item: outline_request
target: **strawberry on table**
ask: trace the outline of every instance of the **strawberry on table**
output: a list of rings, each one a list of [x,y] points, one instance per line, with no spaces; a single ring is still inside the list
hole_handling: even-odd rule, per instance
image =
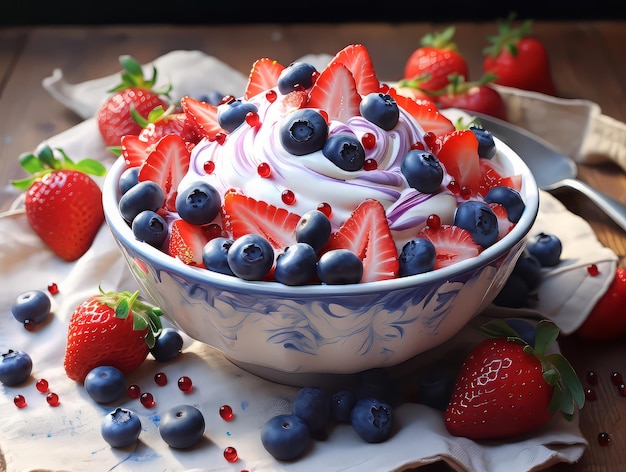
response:
[[[54,150],[46,145],[37,154],[27,153],[20,156],[20,163],[24,169],[32,175],[28,178],[11,181],[15,187],[25,191],[24,206],[28,222],[32,228],[52,251],[64,260],[71,262],[82,256],[90,247],[104,220],[101,189],[89,175],[102,176],[107,172],[103,164],[88,158],[75,162],[60,149]]]
[[[519,27],[514,28],[511,17],[507,21],[499,23],[498,34],[488,37],[491,45],[484,50],[483,72],[493,74],[498,78],[494,83],[526,90],[539,92],[555,96],[555,88],[551,72],[548,52],[539,40],[531,36],[532,24],[530,20],[525,21]]]
[[[133,119],[130,111],[134,109],[137,114],[147,119],[150,111],[159,106],[166,110],[167,106],[166,100],[169,96],[171,86],[169,85],[160,90],[154,90],[157,78],[157,70],[153,67],[151,78],[145,79],[142,67],[135,59],[128,55],[124,55],[119,58],[120,63],[124,69],[121,75],[122,82],[108,91],[113,94],[107,98],[97,111],[96,117],[98,126],[103,139],[107,146],[119,146],[121,137],[125,135],[138,135],[143,127]]]
[[[100,287],[100,293],[88,298],[76,307],[70,318],[68,329],[64,365],[67,376],[74,381],[83,382],[86,376],[93,368],[106,365],[115,367],[126,374],[132,372],[143,363],[150,349],[155,343],[155,337],[161,332],[161,310],[141,300],[138,292],[104,292]]]
[[[494,439],[503,439],[531,432],[548,422],[556,411],[560,411],[566,419],[571,420],[577,408],[583,408],[585,398],[582,386],[573,368],[561,354],[553,350],[553,345],[559,334],[559,330],[551,321],[543,320],[537,324],[534,346],[529,345],[504,320],[494,320],[483,327],[483,332],[491,338],[483,340],[468,354],[457,376],[452,395],[444,414],[445,425],[450,434],[475,440]]]

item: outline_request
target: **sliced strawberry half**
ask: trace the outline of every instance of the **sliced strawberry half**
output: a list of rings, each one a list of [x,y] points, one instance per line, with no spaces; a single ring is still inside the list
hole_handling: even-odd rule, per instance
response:
[[[173,222],[171,226],[167,250],[169,255],[179,259],[185,264],[198,267],[204,267],[202,256],[202,251],[207,242],[216,236],[209,225],[200,226],[191,224],[181,219]]]
[[[244,99],[248,100],[252,97],[276,86],[278,81],[279,76],[285,67],[273,59],[267,58],[260,58],[254,62],[250,72],[244,95]]]
[[[181,98],[181,105],[184,112],[187,116],[190,124],[194,127],[198,135],[208,138],[210,140],[214,140],[217,134],[226,132],[219,125],[217,113],[217,107],[209,103],[198,100],[188,96]]]
[[[374,199],[367,199],[362,202],[342,225],[337,232],[332,235],[324,250],[339,249],[347,249],[355,253],[363,262],[364,270],[361,282],[369,282],[397,278],[399,270],[399,262],[397,249],[390,231],[384,208],[380,202]]]
[[[338,62],[333,62],[323,70],[315,83],[310,90],[307,107],[320,109],[326,112],[330,120],[337,120],[346,123],[350,117],[361,115],[359,109],[361,98],[356,88],[356,83],[350,71],[342,64]]]
[[[363,96],[380,91],[380,84],[375,72],[369,53],[365,47],[361,44],[353,44],[346,47],[337,53],[331,62],[337,62],[343,64],[353,75],[356,85],[357,91]]]
[[[478,153],[478,142],[474,133],[468,129],[463,129],[450,132],[438,137],[435,141],[433,146],[432,151],[444,165],[447,171],[461,187],[465,186],[469,186],[473,194],[478,194],[481,176],[480,165],[480,159]]]
[[[178,186],[187,172],[190,162],[190,152],[184,140],[179,135],[167,135],[158,142],[155,149],[149,154],[145,161],[141,166],[138,177],[139,181],[144,181],[149,180],[158,184],[163,190],[165,197],[165,202],[164,207],[170,211],[176,211],[175,203]]]
[[[223,228],[235,239],[247,234],[255,234],[265,237],[277,251],[277,255],[290,245],[296,243],[295,230],[297,225],[300,220],[300,216],[287,210],[244,195],[238,192],[231,191],[225,194],[222,209],[222,216]]]
[[[515,223],[511,222],[508,217],[508,213],[505,207],[498,203],[489,203],[489,205],[493,211],[497,218],[498,226],[498,240],[502,239],[505,236],[515,227]]]
[[[430,132],[438,136],[454,131],[456,126],[446,117],[440,113],[436,105],[433,101],[426,99],[422,99],[416,100],[407,96],[398,94],[396,90],[392,88],[388,92],[396,101],[398,105],[408,113],[418,122],[425,132]]]
[[[129,167],[134,167],[142,165],[144,163],[148,156],[156,147],[154,143],[148,143],[135,135],[126,135],[121,138],[121,154],[124,158],[126,163]]]
[[[481,176],[478,193],[484,197],[491,188],[498,186],[507,186],[519,192],[521,190],[522,180],[521,174],[519,174],[503,177],[492,165],[489,160],[481,158],[480,161],[480,170]]]
[[[430,240],[435,247],[436,253],[436,260],[434,269],[443,268],[469,258],[476,256],[483,250],[473,239],[469,232],[462,228],[452,225],[441,225],[439,228],[425,227],[417,233],[416,237],[422,237]]]

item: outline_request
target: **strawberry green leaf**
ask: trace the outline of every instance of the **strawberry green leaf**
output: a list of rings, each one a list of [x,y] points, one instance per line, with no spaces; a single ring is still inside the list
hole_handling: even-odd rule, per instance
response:
[[[555,342],[559,334],[559,329],[553,322],[546,320],[542,320],[537,325],[536,332],[535,349],[538,355],[546,353]]]
[[[562,354],[555,353],[547,356],[547,360],[557,369],[561,377],[561,382],[571,393],[574,402],[581,408],[584,406],[585,399],[585,395],[583,387],[574,369],[566,358]]]
[[[73,167],[74,170],[80,171],[86,174],[97,176],[104,176],[106,173],[106,168],[101,162],[94,159],[89,158],[85,158],[77,162]]]
[[[118,318],[125,319],[128,315],[130,311],[130,307],[129,302],[127,298],[122,298],[116,306],[115,309],[115,316]]]

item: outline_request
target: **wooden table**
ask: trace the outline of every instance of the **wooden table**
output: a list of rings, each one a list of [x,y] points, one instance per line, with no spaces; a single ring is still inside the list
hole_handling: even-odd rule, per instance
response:
[[[362,43],[367,46],[379,76],[388,80],[401,79],[405,62],[425,33],[441,29],[448,25],[423,23],[407,24],[281,24],[210,26],[164,26],[19,27],[0,29],[0,175],[21,176],[16,158],[23,152],[31,151],[43,140],[79,123],[81,119],[52,98],[41,86],[42,79],[50,75],[55,68],[62,68],[67,82],[76,83],[114,73],[119,70],[118,55],[131,54],[141,62],[148,62],[169,51],[179,49],[198,49],[219,58],[246,74],[254,60],[262,56],[269,56],[285,64],[307,53],[334,53],[349,43]],[[545,43],[549,52],[558,94],[566,98],[585,98],[598,103],[607,116],[626,122],[626,23],[622,22],[535,22],[533,33]],[[608,379],[612,371],[626,372],[626,344],[625,340],[597,345],[583,342],[574,336],[561,338],[561,347],[576,369],[583,382],[587,371],[595,370],[601,380],[596,388],[598,401],[587,403],[580,416],[580,427],[590,445],[581,461],[574,465],[560,464],[552,469],[559,471],[619,471],[626,463],[626,398],[619,396]],[[571,210],[587,219],[602,243],[615,251],[622,267],[626,267],[626,234],[584,197],[573,192],[557,195]],[[495,24],[490,22],[458,23],[455,38],[470,67],[470,78],[481,77],[482,50],[486,45],[486,35],[495,33]],[[619,200],[626,201],[626,175],[616,164],[578,166],[581,179]],[[613,440],[609,447],[600,447],[596,436],[602,431],[608,432]],[[447,470],[444,465],[433,465],[422,469]]]

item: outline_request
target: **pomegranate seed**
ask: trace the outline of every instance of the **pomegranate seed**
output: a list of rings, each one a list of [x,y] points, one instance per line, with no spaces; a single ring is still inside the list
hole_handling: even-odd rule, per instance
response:
[[[375,147],[376,143],[376,138],[374,134],[370,133],[364,133],[364,134],[361,139],[361,143],[362,143],[364,149],[369,150],[373,149]]]
[[[371,159],[366,159],[364,162],[363,169],[366,171],[372,171],[377,169],[377,161],[373,159],[369,158]]]
[[[598,434],[598,443],[602,446],[607,446],[610,444],[611,440],[610,436],[606,432],[602,432]]]
[[[209,160],[208,160],[204,163],[203,168],[203,169],[206,173],[207,174],[211,174],[214,172],[215,168],[215,164],[213,161]]]
[[[14,397],[13,401],[16,407],[22,409],[20,408],[24,408],[28,405],[24,396],[20,394],[19,394]]]
[[[156,404],[156,402],[152,394],[148,392],[146,392],[141,394],[140,399],[141,404],[146,408],[153,408]]]
[[[271,174],[271,168],[269,164],[265,162],[263,162],[258,165],[257,170],[258,175],[263,178],[268,178]]]
[[[455,180],[451,180],[448,185],[447,188],[455,195],[460,193],[460,188],[459,184]]]
[[[324,202],[322,203],[321,203],[317,206],[317,210],[323,213],[329,218],[331,217],[332,213],[332,208],[329,203]]]
[[[28,319],[23,322],[23,324],[24,328],[28,331],[31,332],[35,331],[36,327],[36,323],[32,322],[32,321]]]
[[[216,237],[221,237],[226,235],[222,228],[219,224],[215,223],[210,223],[210,224],[206,226],[206,229],[205,234],[206,234],[212,239]]]
[[[234,413],[232,409],[229,405],[222,405],[219,409],[219,414],[222,419],[226,421],[231,421],[234,417]]]
[[[276,100],[277,96],[277,95],[276,91],[272,90],[268,90],[270,91],[267,91],[265,96],[268,101],[268,102],[272,103]]]
[[[599,270],[596,264],[589,264],[591,265],[587,266],[587,272],[588,272],[590,276],[595,277],[599,275]]]
[[[135,384],[131,384],[127,389],[127,396],[132,399],[137,399],[141,395],[141,391],[139,386]]]
[[[49,384],[47,380],[45,379],[38,379],[36,383],[36,388],[39,392],[43,393],[47,392],[49,388]]]
[[[620,396],[626,396],[626,384],[623,383],[618,386],[618,392]]]
[[[55,407],[59,405],[60,404],[58,395],[57,394],[53,392],[49,392],[46,396],[46,400],[47,402],[50,406]]]
[[[53,282],[54,283],[50,283],[47,288],[49,293],[52,295],[55,295],[59,293],[59,289],[57,284]]]
[[[291,205],[295,204],[296,200],[294,192],[290,190],[287,189],[282,192],[281,197],[282,201],[287,205]]]
[[[227,136],[226,133],[221,132],[217,132],[215,136],[215,140],[218,144],[223,145],[225,141]]]
[[[587,382],[591,385],[597,385],[598,381],[596,372],[594,371],[588,371],[586,376]]]
[[[471,189],[469,186],[465,185],[461,187],[460,191],[460,195],[464,200],[468,200],[471,196]]]
[[[239,458],[238,459],[238,454],[235,448],[231,446],[229,446],[225,448],[224,452],[224,456],[227,461],[231,463],[237,462]]]
[[[423,138],[424,142],[428,147],[432,149],[436,142],[436,135],[432,132],[428,132],[424,134]]]
[[[621,373],[617,372],[612,372],[611,375],[611,383],[612,381],[613,385],[618,386],[623,383],[623,378]]]
[[[246,114],[245,119],[246,123],[251,127],[255,127],[259,125],[260,124],[260,120],[258,114],[258,113],[251,111]]]
[[[179,389],[184,392],[187,393],[191,392],[193,388],[193,384],[191,379],[187,376],[181,376],[178,380],[177,384]]]
[[[425,150],[425,145],[421,142],[417,142],[413,144],[412,144],[410,148],[412,150]]]
[[[429,228],[431,228],[435,230],[439,229],[441,225],[441,221],[440,217],[436,214],[432,214],[427,217],[426,224]]]
[[[165,373],[161,372],[155,374],[154,379],[155,383],[160,386],[165,386],[167,383],[167,377]]]
[[[592,388],[587,388],[585,391],[585,399],[588,401],[595,401],[597,400],[597,396],[595,392]]]

